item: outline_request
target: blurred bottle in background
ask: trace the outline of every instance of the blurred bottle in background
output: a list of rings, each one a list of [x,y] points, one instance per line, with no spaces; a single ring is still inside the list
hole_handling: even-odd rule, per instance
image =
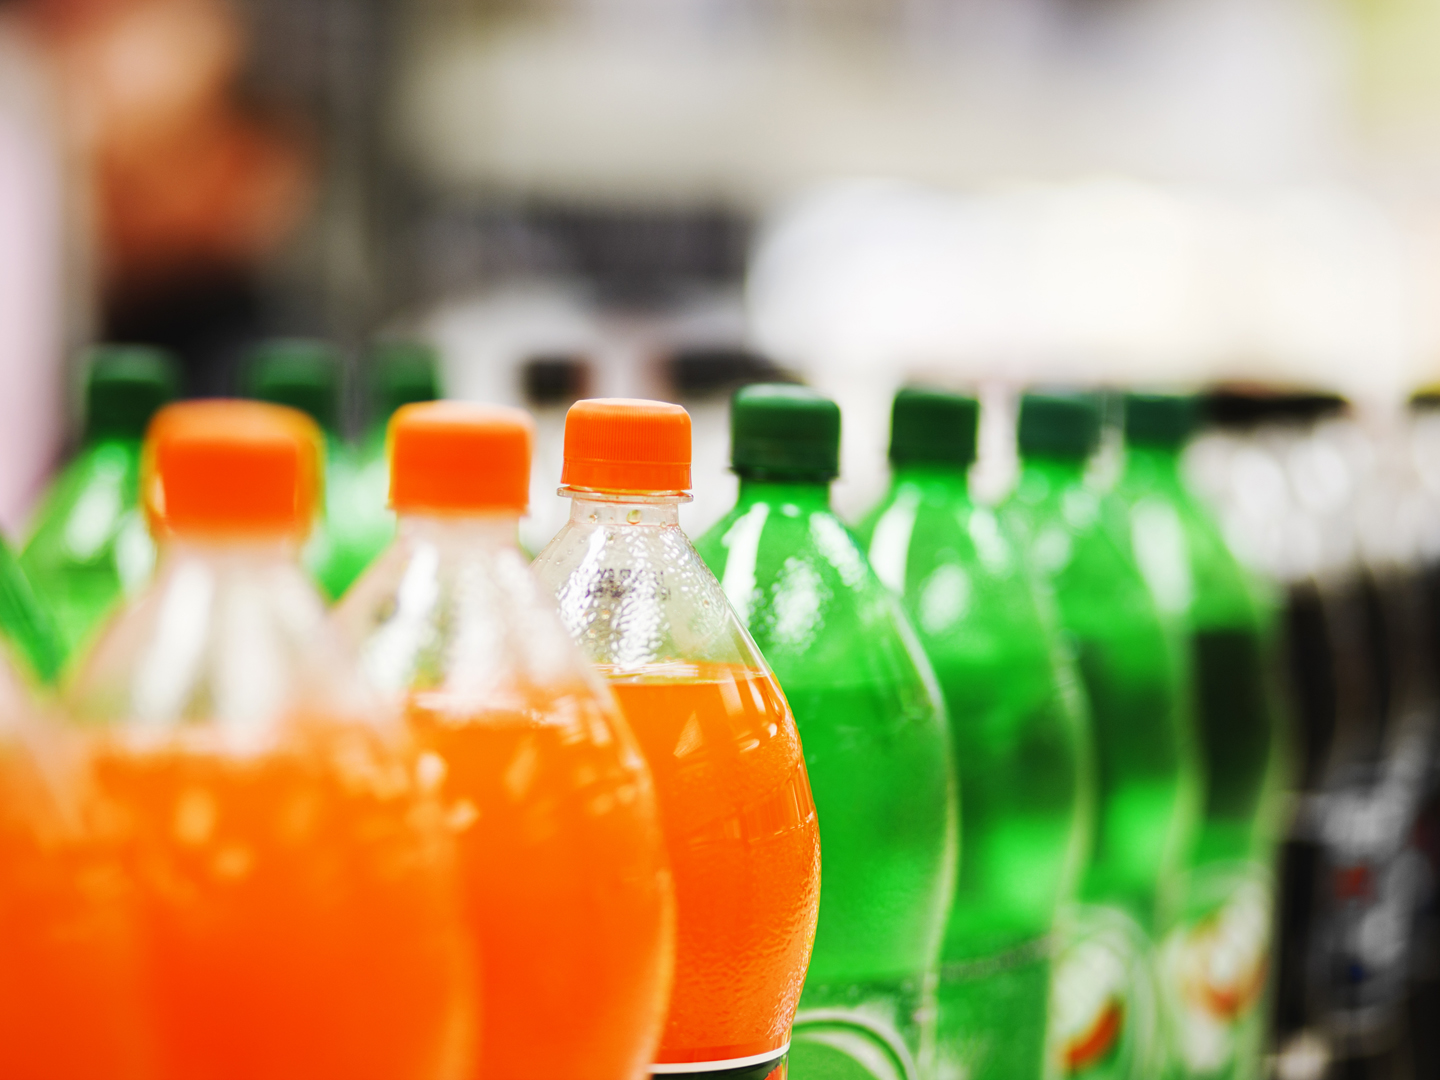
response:
[[[1197,782],[1185,691],[1185,671],[1177,643],[1166,631],[1140,572],[1106,532],[1099,496],[1086,485],[1086,469],[1100,438],[1100,406],[1092,395],[1029,393],[1021,402],[1018,437],[1022,473],[1006,511],[1025,539],[1032,564],[1054,591],[1065,642],[1077,660],[1090,706],[1097,792],[1088,862],[1079,888],[1082,905],[1067,918],[1054,980],[1051,1027],[1063,1072],[1077,1076],[1153,1076],[1161,1066],[1163,1050],[1151,968],[1155,941],[1166,928],[1178,897],[1179,875],[1193,835]]]
[[[96,348],[89,357],[85,393],[85,425],[80,450],[53,483],[38,511],[20,562],[32,584],[54,613],[63,658],[81,653],[101,624],[124,597],[133,596],[149,581],[156,554],[140,504],[141,445],[152,415],[178,393],[178,374],[173,356],[152,346],[109,346]]]
[[[463,900],[483,992],[480,1078],[563,1077],[573,1080],[635,1080],[646,1075],[664,1022],[674,961],[674,901],[651,778],[632,735],[555,615],[553,598],[536,583],[516,542],[519,517],[528,502],[532,421],[517,409],[447,403],[404,407],[392,420],[391,498],[400,519],[399,538],[346,596],[334,618],[375,684],[407,710],[412,729],[438,774],[438,795],[459,847]]]
[[[47,601],[39,595],[8,543],[0,536],[0,633],[32,681],[41,684],[53,682],[58,676],[63,665],[66,652],[56,619]]]
[[[1074,895],[1093,808],[1084,694],[1072,659],[1055,644],[1055,614],[1033,581],[1020,549],[993,510],[973,502],[966,472],[975,459],[979,406],[975,399],[935,390],[905,389],[895,398],[889,457],[893,471],[890,489],[858,529],[876,573],[901,599],[935,671],[948,707],[952,749],[960,781],[961,862],[944,941],[938,996],[938,1077],[983,1080],[1037,1080],[1044,1075],[1053,929],[1060,904]]]
[[[761,383],[737,391],[731,404],[732,466],[740,481],[738,504],[695,543],[739,617],[771,665],[795,714],[823,832],[821,914],[789,1059],[792,1080],[846,1076],[886,1078],[934,1075],[936,966],[956,865],[955,793],[944,707],[932,672],[898,606],[868,565],[863,550],[830,508],[829,488],[838,471],[841,416],[835,403],[803,387]]]
[[[146,975],[141,998],[155,1043],[155,1075],[231,1078],[298,1073],[319,1078],[377,1075],[432,1080],[468,1075],[475,1010],[456,904],[449,839],[401,727],[374,706],[325,622],[324,606],[297,561],[301,541],[313,518],[320,477],[320,432],[299,412],[251,402],[219,401],[168,406],[153,422],[148,444],[150,512],[163,541],[157,580],[112,623],[68,688],[67,709],[90,741],[91,820],[120,851],[137,910],[137,935]]]
[[[1355,413],[1333,395],[1271,387],[1226,387],[1208,405],[1218,430],[1197,442],[1195,476],[1217,508],[1231,547],[1242,560],[1278,583],[1283,595],[1287,689],[1293,704],[1295,763],[1289,791],[1292,808],[1281,850],[1274,1036],[1281,1071],[1300,1075],[1307,1061],[1358,1078],[1421,1075],[1433,1056],[1429,1017],[1419,1005],[1433,992],[1434,962],[1426,947],[1437,855],[1432,837],[1435,798],[1435,605],[1426,584],[1440,537],[1437,508],[1426,472],[1424,421]]]
[[[335,568],[333,585],[339,589],[344,572],[352,575],[352,581],[386,549],[395,535],[395,516],[389,508],[389,463],[386,441],[388,424],[395,411],[407,404],[432,401],[443,396],[440,384],[438,351],[423,342],[396,339],[378,342],[369,352],[367,379],[368,396],[366,426],[354,451],[351,468],[341,476],[341,487],[327,493],[327,514],[335,522],[330,531],[347,553],[345,568]]]
[[[309,339],[272,339],[254,347],[248,356],[245,383],[248,394],[262,401],[288,406],[311,416],[324,435],[325,463],[322,511],[304,552],[304,563],[329,601],[337,600],[368,562],[366,536],[353,537],[346,514],[357,471],[357,459],[342,430],[343,366],[339,350],[327,342]]]
[[[1323,927],[1319,916],[1324,886],[1321,789],[1339,716],[1354,711],[1353,702],[1364,692],[1350,650],[1337,649],[1337,634],[1346,635],[1353,621],[1340,613],[1355,608],[1336,585],[1353,580],[1354,535],[1341,516],[1350,479],[1333,447],[1315,454],[1309,441],[1315,421],[1344,407],[1339,399],[1263,386],[1228,386],[1206,396],[1206,427],[1190,448],[1187,474],[1214,512],[1228,546],[1243,566],[1276,591],[1272,602],[1281,612],[1285,691],[1289,706],[1291,766],[1287,787],[1291,804],[1279,848],[1271,1030],[1282,1071],[1288,1058],[1298,1061],[1296,1076],[1305,1075],[1306,1062],[1322,1072],[1329,1061],[1328,1039],[1320,1029],[1324,979],[1316,967]],[[1309,481],[1297,488],[1293,482],[1297,462]]]
[[[678,523],[678,508],[690,485],[690,422],[683,408],[651,401],[595,398],[574,404],[566,418],[563,486],[573,500],[570,521],[534,561],[535,573],[558,598],[562,621],[610,684],[653,772],[676,890],[678,928],[675,981],[654,1071],[674,1076],[704,1076],[724,1069],[735,1080],[780,1079],[813,940],[819,899],[820,855],[817,819],[797,728],[778,682]]]
[[[1181,473],[1181,452],[1198,424],[1198,402],[1194,397],[1133,393],[1123,399],[1124,469],[1109,502],[1115,536],[1139,569],[1162,616],[1182,638],[1189,655],[1191,700],[1203,786],[1200,827],[1183,877],[1180,919],[1162,945],[1160,979],[1175,1067],[1184,1077],[1260,1077],[1266,1033],[1263,999],[1272,964],[1270,959],[1279,749],[1277,621],[1267,598],[1230,552],[1218,529],[1187,487]]]
[[[536,429],[535,455],[532,470],[530,511],[520,526],[522,547],[532,552],[541,550],[563,525],[568,516],[568,503],[556,496],[556,479],[563,467],[563,437],[566,411],[574,402],[590,395],[594,374],[593,363],[584,356],[558,353],[529,356],[521,365],[520,380],[524,403],[535,419]]]

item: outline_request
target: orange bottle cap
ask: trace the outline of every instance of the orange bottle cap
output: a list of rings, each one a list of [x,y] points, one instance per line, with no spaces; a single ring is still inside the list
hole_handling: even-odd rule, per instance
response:
[[[302,412],[282,406],[242,400],[208,400],[170,404],[157,413],[147,432],[143,488],[153,530],[178,534],[302,536],[310,530],[318,500],[322,474],[322,438],[319,427]]]
[[[684,408],[677,405],[641,399],[593,399],[576,402],[566,414],[562,484],[572,489],[616,493],[685,493],[691,486],[691,418]]]
[[[397,410],[390,421],[390,503],[397,512],[457,513],[495,511],[525,512],[528,503],[533,421],[525,411],[515,408],[450,401],[409,404]]]

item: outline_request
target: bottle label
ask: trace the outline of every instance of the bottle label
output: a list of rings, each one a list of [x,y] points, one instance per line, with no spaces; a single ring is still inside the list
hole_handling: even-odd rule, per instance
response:
[[[688,1075],[698,1073],[711,1073],[755,1067],[768,1066],[774,1067],[780,1058],[788,1052],[790,1045],[788,1040],[779,1047],[761,1053],[737,1057],[728,1057],[702,1061],[654,1063],[651,1067],[651,1075]]]
[[[1259,1054],[1263,1037],[1262,1008],[1270,960],[1271,887],[1260,868],[1232,868],[1201,871],[1192,880],[1191,915],[1167,936],[1160,953],[1160,975],[1173,1054],[1191,1076],[1228,1075],[1239,1060]]]
[[[1158,995],[1153,974],[1153,946],[1142,928],[1124,910],[1106,905],[1081,905],[1067,913],[1060,925],[1051,994],[1050,1045],[1057,1075],[1100,1080],[1112,1077],[1156,1076],[1163,1057]]]

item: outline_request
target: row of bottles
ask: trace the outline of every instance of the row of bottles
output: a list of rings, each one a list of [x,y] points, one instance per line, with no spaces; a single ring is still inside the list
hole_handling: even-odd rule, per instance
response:
[[[344,476],[346,448],[323,426],[327,360],[294,344],[256,363],[255,394],[292,406],[207,401],[163,407],[127,466],[135,494],[106,519],[149,526],[161,553],[139,590],[64,679],[60,721],[28,722],[13,708],[15,874],[4,902],[24,914],[9,947],[64,942],[16,968],[12,1075],[604,1078],[721,1073],[729,1079],[1258,1076],[1269,946],[1271,806],[1280,761],[1270,671],[1274,615],[1180,478],[1179,453],[1196,420],[1190,399],[1132,394],[1125,402],[1126,466],[1110,491],[1096,481],[1102,403],[1088,394],[1026,394],[1019,413],[1020,481],[999,508],[971,498],[978,404],[958,394],[905,390],[894,403],[891,491],[853,532],[829,508],[842,420],[834,403],[798,386],[756,385],[737,393],[731,416],[738,505],[692,546],[677,521],[690,487],[690,419],[681,407],[642,401],[580,401],[567,416],[562,484],[572,516],[531,565],[515,542],[527,500],[533,426],[524,412],[456,403],[396,404],[383,468],[399,530],[376,562],[316,521],[325,471]],[[55,1030],[58,997],[87,994],[100,1018],[82,1070],[49,1072],[42,1032]],[[328,616],[313,579],[344,561],[359,578]],[[25,995],[27,980],[42,979],[55,995]]]
[[[123,598],[133,597],[153,573],[156,552],[139,506],[142,439],[155,412],[178,396],[178,366],[166,351],[147,346],[104,346],[87,358],[83,428],[80,449],[43,498],[18,561],[7,547],[0,546],[0,629],[39,681],[54,682],[69,657],[83,653],[101,624]],[[385,426],[401,405],[439,398],[438,365],[433,348],[405,341],[381,342],[370,357],[370,421],[357,443],[342,437],[342,366],[338,351],[324,342],[296,339],[265,342],[251,351],[245,367],[246,388],[252,398],[295,407],[320,425],[325,443],[324,506],[305,550],[305,562],[328,598],[337,599],[389,542],[394,518],[386,510]]]
[[[1276,1042],[1292,1074],[1384,1078],[1432,1075],[1440,1064],[1440,1048],[1430,1022],[1438,989],[1435,882],[1440,876],[1436,725],[1440,594],[1434,589],[1440,525],[1436,418],[1424,400],[1406,414],[1353,412],[1334,396],[1250,391],[1229,392],[1220,402],[1218,430],[1201,442],[1197,475],[1219,512],[1233,547],[1277,584],[1271,605],[1281,613],[1286,631],[1285,680],[1294,703],[1293,805],[1280,854],[1280,936],[1274,985]]]

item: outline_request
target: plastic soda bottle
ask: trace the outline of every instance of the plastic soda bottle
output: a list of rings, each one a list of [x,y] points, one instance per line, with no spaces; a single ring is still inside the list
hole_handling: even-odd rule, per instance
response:
[[[1265,1027],[1262,1004],[1269,969],[1275,835],[1266,808],[1278,753],[1277,714],[1272,683],[1274,632],[1272,612],[1182,478],[1180,453],[1197,422],[1197,401],[1182,395],[1128,394],[1124,404],[1126,466],[1113,497],[1119,539],[1129,548],[1162,614],[1176,624],[1188,647],[1192,674],[1192,706],[1204,776],[1201,821],[1183,885],[1182,917],[1163,943],[1160,973],[1173,1050],[1184,1075],[1198,1077],[1259,1077]]]
[[[1019,422],[1020,478],[1008,509],[1023,534],[1033,566],[1053,588],[1065,642],[1077,660],[1090,706],[1096,774],[1096,807],[1079,897],[1086,905],[1067,916],[1054,977],[1051,1030],[1064,1074],[1091,1077],[1152,1077],[1164,1061],[1152,970],[1154,936],[1164,928],[1176,898],[1179,872],[1193,832],[1196,786],[1185,692],[1185,671],[1177,640],[1167,633],[1141,573],[1105,527],[1100,498],[1085,484],[1085,468],[1100,439],[1099,406],[1091,395],[1029,393],[1022,399]]]
[[[116,850],[84,837],[77,814],[76,784],[54,730],[34,723],[17,676],[0,655],[0,957],[0,1075],[17,1080],[92,1077],[145,1080],[153,1075],[147,1026],[137,1000],[140,969]]]
[[[396,521],[388,503],[389,483],[389,461],[387,451],[387,426],[395,411],[407,404],[432,401],[440,397],[437,350],[419,342],[397,340],[378,343],[370,354],[370,418],[359,444],[354,450],[347,481],[342,488],[332,490],[328,502],[332,529],[358,574],[388,548],[395,535]]]
[[[63,666],[65,652],[55,618],[48,604],[39,596],[8,543],[0,536],[0,633],[30,676],[42,683],[53,682]]]
[[[1022,551],[992,509],[973,502],[966,473],[976,456],[978,405],[975,399],[938,390],[904,389],[895,397],[889,455],[893,471],[890,489],[858,529],[878,576],[899,595],[935,671],[949,710],[951,741],[960,779],[962,861],[945,933],[938,997],[938,1074],[988,1080],[1037,1080],[1045,1074],[1052,931],[1061,903],[1072,898],[1083,856],[1092,793],[1084,696],[1072,659],[1057,645],[1054,609],[1026,566]]]
[[[303,561],[329,600],[339,599],[379,549],[363,535],[355,537],[348,511],[356,496],[358,462],[355,449],[346,442],[341,426],[342,362],[338,349],[327,342],[310,339],[276,339],[262,343],[250,352],[247,384],[251,397],[296,409],[309,415],[323,431],[326,481],[321,515],[303,553]]]
[[[85,391],[85,425],[82,447],[45,496],[20,559],[22,569],[53,614],[61,658],[80,651],[122,598],[134,595],[149,581],[156,555],[139,502],[140,451],[145,430],[156,410],[177,396],[178,375],[172,355],[152,346],[100,346],[91,354]]]
[[[829,484],[837,475],[841,414],[834,402],[800,386],[758,384],[738,390],[731,405],[732,465],[740,480],[738,503],[696,545],[779,678],[801,734],[823,836],[823,889],[814,949],[794,1031],[789,1065],[791,1078],[929,1076],[933,1065],[936,963],[954,877],[957,831],[954,788],[944,707],[930,669],[898,605],[872,571],[860,546],[830,508]]]
[[[475,1014],[446,829],[426,788],[437,780],[416,766],[403,725],[373,707],[327,625],[322,602],[298,564],[299,547],[313,517],[320,475],[319,431],[295,411],[255,402],[210,401],[171,405],[155,417],[147,442],[147,500],[163,544],[156,581],[112,623],[69,688],[68,711],[89,736],[90,820],[121,852],[137,910],[139,948],[146,967],[143,997],[156,1043],[156,1078],[447,1078],[468,1075]]]
[[[582,650],[607,679],[653,772],[678,903],[676,967],[668,1014],[652,1074],[705,1077],[722,1070],[728,1080],[757,1080],[781,1074],[814,934],[819,897],[820,853],[815,811],[796,725],[777,681],[727,602],[723,591],[678,525],[678,508],[690,485],[690,421],[683,407],[649,401],[598,398],[575,403],[567,414],[562,492],[572,498],[571,518],[535,561],[536,574],[557,595],[562,619]]]
[[[425,752],[424,767],[436,770],[446,820],[457,838],[465,910],[485,1002],[478,1077],[634,1080],[647,1074],[668,1004],[674,953],[674,901],[650,773],[611,696],[579,653],[517,546],[518,520],[528,502],[533,422],[520,410],[451,402],[406,405],[391,420],[390,502],[400,517],[398,538],[347,594],[334,617],[374,682],[407,710],[412,730]]]

